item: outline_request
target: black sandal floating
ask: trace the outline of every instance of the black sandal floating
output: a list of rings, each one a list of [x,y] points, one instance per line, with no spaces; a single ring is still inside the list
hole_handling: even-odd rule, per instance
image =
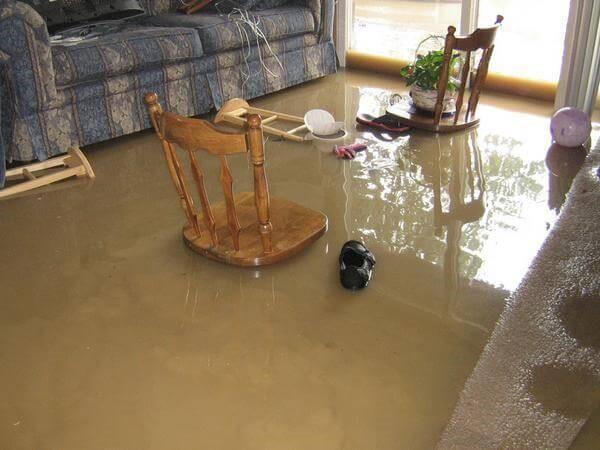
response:
[[[399,122],[397,117],[390,114],[386,114],[379,117],[375,117],[371,115],[367,114],[359,114],[356,118],[357,123],[366,126],[378,129],[384,131],[392,133],[402,133],[410,130],[410,127],[404,125]]]
[[[352,290],[357,290],[366,287],[371,279],[373,267],[376,261],[374,256],[361,242],[350,240],[343,245],[339,258],[340,270],[340,280],[342,285],[346,288]]]

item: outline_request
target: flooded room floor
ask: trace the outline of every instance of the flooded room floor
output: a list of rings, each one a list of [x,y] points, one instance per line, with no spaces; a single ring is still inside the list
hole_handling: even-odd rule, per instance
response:
[[[312,108],[325,108],[345,122],[352,142],[355,138],[369,147],[353,161],[339,161],[329,153],[332,144],[266,141],[266,168],[271,194],[323,211],[330,219],[327,234],[301,254],[285,263],[257,269],[242,269],[210,261],[189,251],[180,238],[184,217],[169,178],[158,139],[150,130],[85,149],[97,177],[95,181],[71,181],[0,203],[0,287],[0,448],[13,449],[289,449],[427,449],[435,446],[511,292],[516,288],[553,224],[570,181],[550,175],[544,161],[550,141],[548,125],[552,104],[486,94],[480,103],[481,124],[476,130],[444,137],[415,132],[394,138],[354,127],[356,110],[377,114],[391,92],[405,91],[402,84],[393,79],[342,71],[336,75],[254,101],[256,106],[299,115]],[[339,285],[337,258],[342,244],[349,239],[362,240],[378,258],[372,283],[366,290],[353,294]],[[252,172],[247,158],[230,158],[236,191],[251,190]],[[204,157],[209,199],[221,200],[217,161]]]

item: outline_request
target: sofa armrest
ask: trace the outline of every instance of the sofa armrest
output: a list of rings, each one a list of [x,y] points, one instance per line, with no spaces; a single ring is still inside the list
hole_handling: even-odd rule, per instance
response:
[[[333,40],[333,26],[334,18],[335,0],[306,0],[306,4],[312,11],[316,21],[320,42],[328,42]]]
[[[40,110],[57,96],[50,43],[46,23],[38,13],[27,4],[14,0],[0,0],[0,60],[13,98],[14,108],[18,114],[26,115]]]

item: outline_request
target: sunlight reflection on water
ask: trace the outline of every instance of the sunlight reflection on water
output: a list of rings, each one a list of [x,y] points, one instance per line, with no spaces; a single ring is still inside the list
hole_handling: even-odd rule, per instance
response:
[[[383,141],[370,130],[360,130],[359,141],[369,144],[369,151],[362,154],[350,167],[351,197],[347,214],[354,230],[367,241],[374,239],[385,242],[391,252],[416,254],[422,259],[441,266],[448,257],[448,235],[436,227],[435,206],[437,201],[443,211],[459,211],[446,216],[456,220],[459,245],[457,273],[466,280],[476,279],[497,287],[514,290],[547,234],[553,215],[547,205],[548,175],[543,156],[549,143],[546,117],[510,112],[510,120],[505,110],[481,105],[485,120],[477,130],[447,135],[436,135],[415,131],[387,142]],[[361,88],[359,94],[358,111],[378,115],[389,99],[390,93],[379,89]],[[472,220],[473,209],[472,200],[480,197],[485,206],[480,218]],[[481,160],[481,179],[477,180],[475,164]],[[437,179],[440,186],[439,200],[435,198],[434,188]],[[515,127],[515,118],[521,126]]]

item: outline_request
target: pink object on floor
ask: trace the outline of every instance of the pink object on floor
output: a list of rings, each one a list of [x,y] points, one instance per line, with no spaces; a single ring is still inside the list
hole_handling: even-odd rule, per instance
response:
[[[346,159],[354,159],[358,151],[362,151],[367,149],[366,145],[358,143],[348,145],[344,146],[334,146],[333,152],[337,158],[341,159],[345,158]]]

